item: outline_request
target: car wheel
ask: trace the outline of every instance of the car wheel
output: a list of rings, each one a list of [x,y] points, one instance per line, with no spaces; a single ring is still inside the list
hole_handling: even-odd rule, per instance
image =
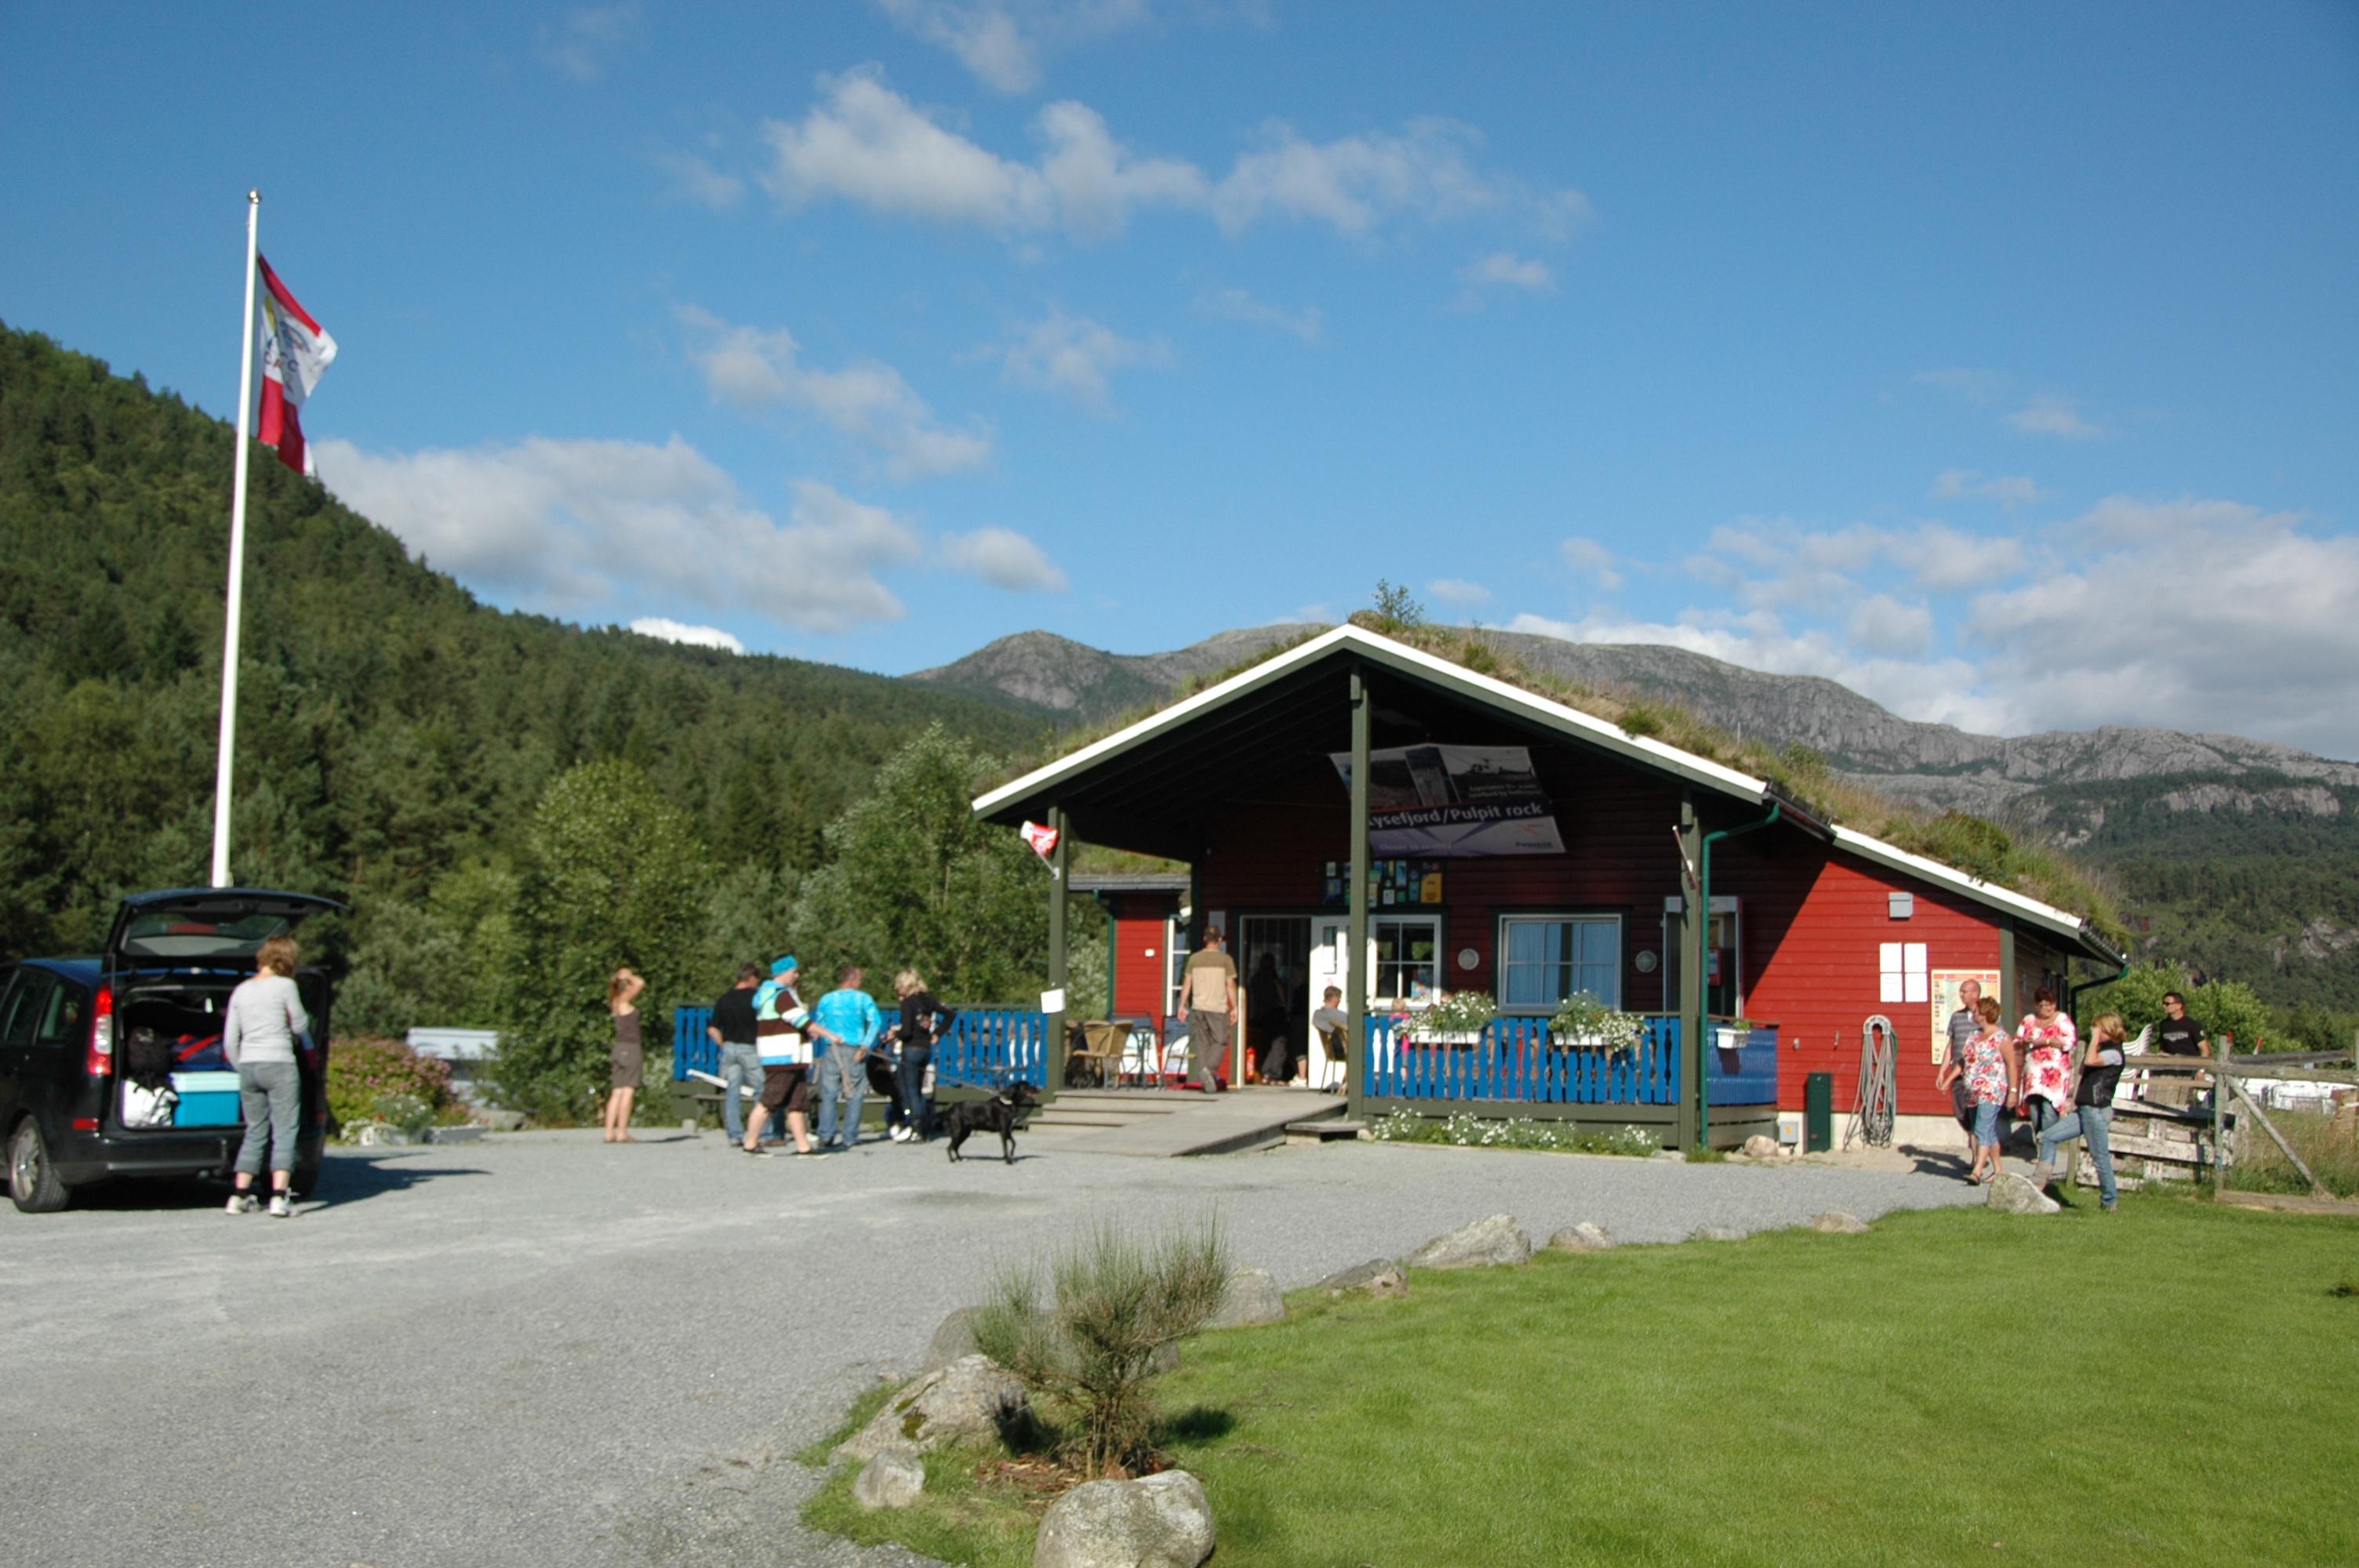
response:
[[[65,1207],[69,1190],[58,1174],[37,1121],[29,1117],[19,1125],[8,1146],[8,1181],[10,1195],[18,1210],[28,1213],[50,1213]]]

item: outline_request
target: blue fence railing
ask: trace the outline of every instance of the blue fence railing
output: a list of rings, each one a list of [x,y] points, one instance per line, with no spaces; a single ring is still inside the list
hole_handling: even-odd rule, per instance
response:
[[[970,1007],[956,1009],[951,1028],[937,1044],[933,1065],[937,1087],[999,1087],[1020,1077],[1045,1090],[1048,1085],[1047,1016],[1036,1009]],[[707,1033],[712,1009],[696,1005],[673,1008],[672,1077],[684,1081],[692,1070],[718,1076],[721,1052]]]
[[[1493,1100],[1565,1104],[1678,1105],[1684,1079],[1680,1022],[1675,1015],[1648,1015],[1637,1042],[1624,1052],[1554,1044],[1544,1018],[1497,1018],[1472,1040],[1437,1038],[1413,1022],[1370,1016],[1364,1058],[1368,1091],[1374,1098],[1452,1101]],[[1706,1052],[1706,1092],[1712,1106],[1740,1106],[1776,1102],[1777,1035],[1774,1026],[1753,1031],[1736,1051]]]
[[[937,1087],[1000,1088],[1020,1078],[1043,1091],[1049,1086],[1047,1014],[1036,1009],[969,1006],[955,1008],[951,1026],[936,1044],[933,1065]]]
[[[1778,1034],[1774,1024],[1739,1033],[1722,1025],[1712,1025],[1711,1048],[1706,1054],[1706,1096],[1709,1106],[1735,1108],[1777,1104]]]

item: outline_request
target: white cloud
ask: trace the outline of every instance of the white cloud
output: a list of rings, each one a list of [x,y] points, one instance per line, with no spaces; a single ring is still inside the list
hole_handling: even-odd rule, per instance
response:
[[[1888,560],[1906,568],[1916,587],[1938,593],[1995,585],[2022,574],[2027,563],[2022,540],[2009,535],[1978,535],[1962,533],[1939,524],[1929,523],[1886,534],[1884,553]]]
[[[2029,476],[1986,476],[1974,470],[1946,470],[1937,475],[1931,493],[1936,499],[1976,498],[1993,500],[2009,512],[2047,498]]]
[[[2359,535],[2317,532],[2297,513],[2267,513],[2245,503],[2190,497],[2162,503],[2116,495],[2060,531],[2062,541],[2089,546],[2070,568],[2020,588],[1989,592],[1976,600],[1973,629],[1990,651],[1988,668],[2037,724],[2060,728],[2122,722],[2256,735],[2350,759],[2359,756]]]
[[[1427,592],[1436,600],[1453,606],[1469,607],[1484,603],[1492,598],[1491,590],[1482,585],[1462,579],[1440,579],[1427,584]]]
[[[1058,392],[1100,417],[1111,415],[1110,373],[1115,370],[1134,366],[1159,367],[1169,363],[1169,348],[1159,341],[1130,340],[1094,321],[1053,309],[1045,319],[1019,326],[1011,341],[995,351],[1003,359],[1006,377],[1014,384]]]
[[[689,624],[662,617],[649,616],[637,618],[629,623],[629,630],[641,635],[689,645],[710,647],[738,654],[745,652],[742,640],[726,631],[712,626]]]
[[[545,66],[574,81],[586,83],[601,79],[612,59],[637,31],[638,6],[626,4],[581,8],[569,11],[556,26],[543,25],[537,32],[536,52]]]
[[[962,535],[946,535],[940,542],[940,557],[949,567],[1010,591],[1064,591],[1068,586],[1067,577],[1029,537],[1010,529],[989,527]]]
[[[685,306],[676,313],[698,341],[689,351],[714,400],[747,408],[780,404],[813,416],[886,455],[887,470],[897,478],[926,477],[973,469],[988,461],[993,450],[991,438],[977,429],[955,430],[940,426],[928,405],[890,364],[864,359],[840,370],[819,370],[800,363],[799,344],[788,331],[734,325],[695,306]]]
[[[2026,563],[2022,541],[2007,535],[1972,535],[1932,522],[1892,529],[1856,524],[1837,529],[1811,530],[1782,518],[1748,520],[1714,529],[1704,548],[1685,563],[1690,574],[1758,608],[1830,606],[1861,592],[1860,576],[1880,566],[1898,568],[1918,588],[1938,593],[1991,585],[2019,574]]]
[[[1354,237],[1398,217],[1440,222],[1483,211],[1515,215],[1544,235],[1561,236],[1589,213],[1578,190],[1542,188],[1476,167],[1472,155],[1482,138],[1471,126],[1437,119],[1413,120],[1399,133],[1372,133],[1314,143],[1280,122],[1263,126],[1258,146],[1240,156],[1218,180],[1188,160],[1138,156],[1114,137],[1098,112],[1073,101],[1051,103],[1035,117],[1031,132],[1042,149],[1033,162],[1005,157],[945,126],[892,89],[874,67],[818,80],[819,99],[798,122],[769,121],[763,129],[773,156],[762,183],[789,208],[837,199],[891,215],[974,225],[1006,237],[1062,228],[1085,241],[1117,234],[1138,211],[1163,209],[1207,212],[1231,235],[1269,218],[1318,222]]]
[[[1198,296],[1197,308],[1205,314],[1285,331],[1310,344],[1318,342],[1322,330],[1322,312],[1315,306],[1293,311],[1258,300],[1243,288],[1229,287]]]
[[[2056,395],[2043,395],[2033,398],[2027,405],[2006,416],[2006,423],[2025,433],[2054,436],[2070,439],[2085,439],[2104,434],[2102,427],[2082,416],[2074,399]]]
[[[660,149],[649,157],[654,166],[669,177],[672,197],[718,211],[731,209],[742,199],[746,183],[738,176],[725,172],[697,155]]]
[[[1032,91],[1041,80],[1044,55],[1065,47],[1146,24],[1152,18],[1146,0],[875,0],[879,9],[903,31],[924,42],[949,49],[977,80],[1005,94]]]
[[[1905,604],[1888,595],[1877,592],[1862,599],[1854,606],[1846,624],[1852,641],[1875,654],[1897,657],[1922,655],[1932,644],[1933,617],[1923,604]]]
[[[1565,538],[1559,546],[1560,557],[1567,568],[1586,585],[1604,593],[1617,592],[1625,585],[1625,576],[1617,568],[1619,557],[1604,546],[1587,536],[1574,535]]]
[[[919,557],[919,538],[899,517],[811,481],[798,482],[789,520],[783,524],[744,500],[728,474],[676,435],[666,443],[533,438],[511,445],[379,455],[335,439],[319,443],[322,473],[340,498],[389,530],[432,566],[537,611],[575,615],[655,601],[753,612],[810,632],[838,632],[901,617],[903,606],[875,574]]]
[[[2006,391],[2007,378],[1996,371],[1959,367],[1949,367],[1918,372],[1912,379],[1918,384],[1939,387],[1973,404],[1986,405],[1995,402]]]
[[[1479,257],[1462,268],[1457,276],[1467,287],[1466,299],[1479,298],[1479,291],[1488,288],[1509,287],[1538,293],[1555,292],[1556,285],[1553,274],[1545,263],[1503,251]]]

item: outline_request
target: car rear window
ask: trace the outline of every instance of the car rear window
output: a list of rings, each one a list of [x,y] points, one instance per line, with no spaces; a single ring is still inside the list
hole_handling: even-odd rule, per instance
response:
[[[250,959],[263,942],[289,929],[289,921],[277,914],[257,913],[221,921],[183,912],[159,911],[135,916],[124,935],[122,951],[130,957],[168,959]]]

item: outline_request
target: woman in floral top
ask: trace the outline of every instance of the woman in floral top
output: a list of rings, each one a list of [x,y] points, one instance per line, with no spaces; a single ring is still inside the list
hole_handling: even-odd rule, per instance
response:
[[[2055,991],[2043,987],[2034,992],[2035,1012],[2022,1019],[2016,1043],[2017,1076],[2023,1101],[2022,1114],[2030,1121],[2035,1140],[2072,1107],[2078,1040],[2072,1018],[2059,1011]]]
[[[1973,1163],[1967,1180],[1977,1186],[1999,1173],[1999,1119],[2002,1108],[2014,1098],[2013,1059],[2008,1038],[1998,1026],[2000,1011],[1996,1000],[1985,997],[1977,1005],[1982,1030],[1967,1042],[1961,1069],[1974,1108],[1974,1148]]]

